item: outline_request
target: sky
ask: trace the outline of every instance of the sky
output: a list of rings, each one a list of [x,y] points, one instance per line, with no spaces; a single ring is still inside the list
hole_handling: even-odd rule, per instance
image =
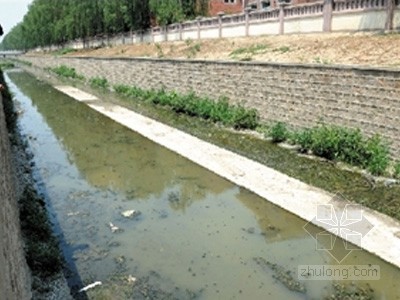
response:
[[[0,23],[3,27],[4,35],[0,39],[1,40],[10,30],[14,26],[22,20],[28,9],[28,5],[34,0],[0,0]]]

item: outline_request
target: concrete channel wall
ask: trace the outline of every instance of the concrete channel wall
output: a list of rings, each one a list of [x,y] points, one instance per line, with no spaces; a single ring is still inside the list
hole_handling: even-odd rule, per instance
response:
[[[340,66],[324,66],[293,64],[282,64],[247,62],[233,62],[136,58],[88,58],[25,56],[21,59],[29,62],[33,65],[41,68],[65,65],[73,68],[88,79],[94,77],[106,77],[111,84],[122,84],[133,85],[146,89],[155,88],[185,92],[194,91],[198,94],[205,95],[215,99],[225,95],[234,103],[240,103],[247,107],[256,108],[265,122],[282,121],[295,127],[311,127],[321,121],[360,129],[369,136],[378,133],[391,143],[391,152],[394,157],[400,157],[400,71],[382,69]]]
[[[0,92],[0,203],[0,236],[1,240],[0,247],[0,298],[6,300],[23,299],[31,299],[31,288],[30,275],[24,254],[19,222],[19,216],[15,186],[15,180],[10,151],[10,147],[3,108],[3,100]]]

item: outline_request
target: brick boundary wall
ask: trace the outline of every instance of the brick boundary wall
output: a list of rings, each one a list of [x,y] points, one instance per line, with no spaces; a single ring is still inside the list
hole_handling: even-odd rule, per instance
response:
[[[26,263],[25,256],[19,222],[19,213],[17,204],[17,200],[14,171],[11,157],[9,140],[5,122],[5,118],[3,110],[2,97],[0,92],[0,204],[0,237],[1,241],[0,246],[0,290],[1,294],[0,298],[8,300],[17,299],[31,299],[31,283],[30,272]]]
[[[35,66],[42,68],[63,65],[75,68],[77,72],[87,78],[96,77],[106,77],[111,84],[121,84],[134,85],[147,89],[153,88],[158,89],[162,88],[184,92],[194,91],[198,94],[216,98],[226,95],[232,103],[239,103],[258,110],[264,122],[282,121],[296,128],[315,126],[320,120],[326,123],[359,128],[368,136],[378,133],[390,142],[392,157],[400,158],[400,70],[345,66],[323,66],[296,64],[285,64],[250,62],[239,62],[134,58],[82,58],[25,56],[21,59],[31,62]]]

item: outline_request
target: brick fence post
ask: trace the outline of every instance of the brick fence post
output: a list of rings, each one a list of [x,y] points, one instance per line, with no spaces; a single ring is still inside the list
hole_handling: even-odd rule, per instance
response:
[[[200,39],[201,37],[201,31],[200,24],[201,16],[197,16],[199,17],[196,17],[197,27],[197,39]]]
[[[284,19],[285,17],[284,12],[284,8],[286,5],[286,3],[282,2],[278,2],[279,4],[279,34],[282,35],[284,34]]]
[[[222,38],[222,28],[223,24],[222,23],[222,19],[225,14],[224,12],[219,12],[218,15],[219,26],[219,30],[218,37],[221,38]]]
[[[164,33],[164,41],[168,41],[168,25],[166,25],[163,27]]]
[[[244,10],[245,14],[245,36],[248,37],[249,35],[249,13],[251,12],[251,8],[250,7],[246,7]]]
[[[393,30],[393,25],[394,11],[394,7],[395,5],[394,0],[386,0],[386,13],[387,11],[385,26],[385,30]]]
[[[331,32],[332,19],[333,5],[333,0],[324,0],[323,9],[323,32]]]

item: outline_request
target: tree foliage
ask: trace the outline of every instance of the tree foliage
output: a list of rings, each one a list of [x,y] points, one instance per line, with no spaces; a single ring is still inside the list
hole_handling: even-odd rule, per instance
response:
[[[165,25],[207,14],[208,0],[33,0],[22,22],[17,25],[5,36],[0,48],[7,49],[27,49],[54,44],[61,44],[71,40],[131,31],[148,29],[151,24]]]

